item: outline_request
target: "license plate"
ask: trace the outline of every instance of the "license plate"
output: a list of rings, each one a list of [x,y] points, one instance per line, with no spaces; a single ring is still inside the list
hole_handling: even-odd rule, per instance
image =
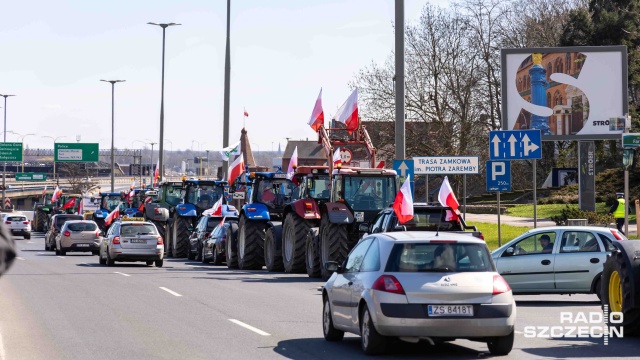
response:
[[[473,316],[473,305],[428,305],[428,315],[431,316]]]
[[[129,241],[132,243],[146,243],[146,240],[142,239],[133,239]]]
[[[88,247],[91,245],[89,244],[77,244],[78,247]]]
[[[356,212],[354,213],[355,221],[358,222],[364,222],[364,212]]]

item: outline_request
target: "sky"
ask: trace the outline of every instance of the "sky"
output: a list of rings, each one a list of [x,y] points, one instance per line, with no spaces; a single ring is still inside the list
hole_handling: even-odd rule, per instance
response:
[[[119,0],[103,1],[65,0],[55,1],[35,0],[9,2],[0,13],[0,94],[16,94],[6,100],[0,97],[0,116],[6,111],[6,141],[23,141],[25,148],[52,148],[54,139],[58,142],[100,143],[100,149],[110,149],[112,109],[111,84],[99,80],[127,80],[115,85],[114,112],[115,148],[143,148],[159,141],[162,39],[162,29],[146,22],[183,24],[166,29],[164,119],[165,150],[191,149],[201,151],[222,149],[226,7],[226,0]],[[394,49],[394,0],[231,0],[231,21],[230,145],[238,141],[242,127],[246,127],[254,151],[270,151],[285,147],[287,140],[317,140],[317,135],[307,124],[321,87],[325,119],[329,119],[350,95],[348,84],[359,70],[374,62],[381,65]],[[405,0],[405,24],[415,24],[425,3],[447,6],[448,0]]]

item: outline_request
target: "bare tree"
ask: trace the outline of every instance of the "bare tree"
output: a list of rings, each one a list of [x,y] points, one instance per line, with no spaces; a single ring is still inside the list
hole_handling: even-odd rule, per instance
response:
[[[58,173],[60,177],[64,178],[71,188],[71,193],[77,193],[75,194],[86,193],[99,187],[98,182],[91,180],[88,170],[80,163],[64,163],[58,166]]]

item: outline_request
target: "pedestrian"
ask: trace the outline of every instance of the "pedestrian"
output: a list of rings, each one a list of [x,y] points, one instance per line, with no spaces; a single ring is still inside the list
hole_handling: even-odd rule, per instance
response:
[[[626,236],[626,235],[623,231],[623,227],[625,223],[625,202],[623,193],[616,193],[617,202],[610,208],[609,213],[613,215],[616,220],[616,224],[617,230]]]

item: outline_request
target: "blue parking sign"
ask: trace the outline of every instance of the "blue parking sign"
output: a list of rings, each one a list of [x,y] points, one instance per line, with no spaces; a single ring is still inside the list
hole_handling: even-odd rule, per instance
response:
[[[511,191],[511,184],[510,161],[500,160],[502,161],[486,161],[486,188],[487,192],[506,192]]]

